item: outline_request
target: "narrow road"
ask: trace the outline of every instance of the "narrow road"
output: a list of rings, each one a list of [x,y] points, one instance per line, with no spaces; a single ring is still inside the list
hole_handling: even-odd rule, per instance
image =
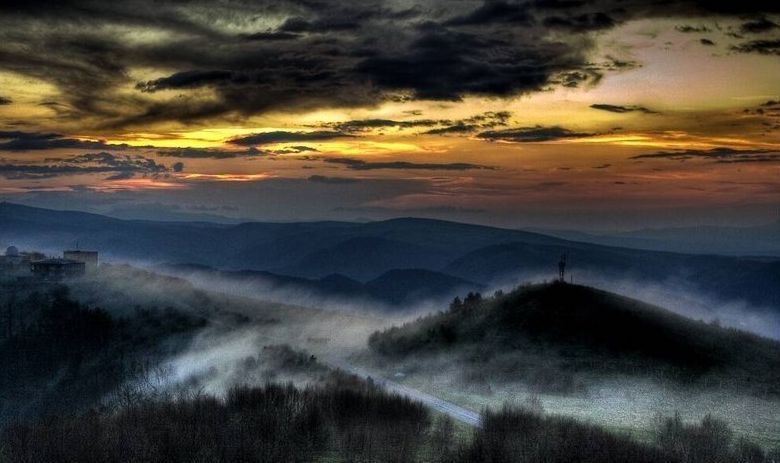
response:
[[[332,368],[338,368],[366,380],[370,379],[376,384],[380,385],[386,390],[416,400],[467,425],[477,427],[481,426],[481,418],[480,414],[410,387],[373,375],[366,370],[352,365],[342,359],[326,359],[319,357],[320,362]],[[275,338],[267,334],[262,334],[263,337],[282,343],[289,343],[288,339]],[[195,286],[204,289],[208,289],[189,278],[179,276]],[[224,322],[212,319],[213,323],[224,325]]]
[[[340,369],[365,379],[371,379],[374,383],[379,385],[389,392],[393,392],[405,396],[422,403],[436,410],[449,416],[454,419],[470,426],[479,427],[481,423],[481,415],[477,413],[431,395],[398,383],[382,378],[378,377],[363,369],[349,364],[342,360],[324,360],[323,363],[332,367]]]

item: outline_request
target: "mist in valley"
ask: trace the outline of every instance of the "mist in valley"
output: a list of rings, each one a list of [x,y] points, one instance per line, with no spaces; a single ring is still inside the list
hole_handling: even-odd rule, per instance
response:
[[[181,401],[204,395],[227,398],[235,387],[264,387],[268,384],[292,384],[300,388],[319,387],[330,382],[333,369],[354,368],[362,380],[389,381],[475,412],[498,411],[507,406],[551,416],[566,416],[629,436],[641,442],[652,442],[660,420],[678,414],[685,422],[697,422],[710,415],[724,422],[738,435],[744,435],[768,450],[775,446],[780,427],[780,402],[775,397],[755,395],[716,385],[712,390],[683,387],[664,378],[639,378],[628,375],[601,376],[585,372],[573,375],[564,389],[529,383],[524,378],[496,379],[487,362],[484,378],[464,367],[462,353],[441,352],[399,361],[382,360],[367,348],[371,334],[448,310],[451,296],[399,307],[368,299],[354,300],[327,296],[290,286],[280,288],[257,279],[246,281],[207,274],[172,272],[151,263],[135,262],[128,264],[115,261],[101,265],[100,273],[67,282],[71,296],[89,307],[100,307],[119,319],[138,317],[140,313],[185,314],[200,321],[185,332],[154,338],[154,355],[144,355],[148,363],[95,399],[102,407],[119,410],[149,401]],[[573,269],[575,283],[601,288],[659,306],[694,319],[777,338],[777,316],[744,303],[717,301],[675,284],[646,284]],[[536,272],[505,279],[483,290],[485,297],[536,282],[551,281],[551,276]]]
[[[371,333],[446,309],[448,303],[428,301],[415,307],[394,308],[368,301],[334,301],[297,293],[294,288],[276,289],[255,281],[248,283],[224,278],[212,279],[180,274],[173,281],[180,286],[180,277],[195,290],[235,298],[246,303],[229,305],[232,311],[248,318],[234,326],[220,324],[200,332],[181,353],[160,363],[167,370],[166,387],[175,388],[183,385],[220,396],[237,384],[261,385],[269,381],[291,381],[299,386],[315,383],[322,370],[314,369],[315,374],[287,371],[275,363],[268,346],[288,346],[303,356],[297,361],[305,366],[308,360],[326,368],[345,362],[365,366],[375,378],[387,378],[474,410],[501,408],[505,404],[523,407],[533,404],[550,414],[571,416],[647,440],[658,419],[678,413],[686,420],[697,421],[710,414],[724,420],[738,433],[750,434],[762,442],[771,443],[776,432],[780,432],[780,403],[775,399],[736,394],[729,388],[711,392],[681,387],[662,378],[637,380],[627,376],[604,379],[585,374],[576,390],[562,393],[546,391],[521,382],[481,382],[465,377],[461,358],[444,353],[396,364],[379,362],[366,352],[367,339]],[[642,285],[628,280],[617,282],[603,277],[577,274],[577,281],[606,289],[669,309],[691,318],[747,329],[746,320],[754,320],[756,334],[776,336],[769,313],[764,319],[756,308],[745,308],[736,303],[710,303],[701,295],[657,285]],[[150,288],[132,280],[122,283],[124,290],[147,291],[152,294],[170,294],[170,288],[152,281]],[[549,280],[537,274],[516,279],[524,282]],[[285,301],[288,305],[271,305],[277,315],[269,315],[268,301]],[[491,291],[510,291],[515,285],[495,285]],[[297,317],[295,306],[306,307],[312,311]]]

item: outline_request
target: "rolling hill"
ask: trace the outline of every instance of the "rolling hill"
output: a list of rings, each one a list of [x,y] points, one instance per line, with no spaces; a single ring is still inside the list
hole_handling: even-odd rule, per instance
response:
[[[319,301],[318,305],[325,305],[326,300],[363,302],[370,305],[383,304],[397,310],[406,307],[417,307],[420,302],[431,300],[440,302],[462,292],[484,290],[483,285],[434,271],[419,269],[397,269],[388,271],[376,278],[364,283],[336,273],[320,278],[306,278],[275,274],[271,272],[246,270],[240,271],[222,271],[205,266],[180,264],[158,266],[162,272],[204,282],[209,281],[243,286],[244,292],[266,299],[279,302],[302,301]]]
[[[598,282],[631,279],[644,284],[674,285],[686,291],[693,290],[718,300],[747,302],[761,310],[780,312],[780,260],[774,259],[674,253],[607,246],[563,239],[530,232],[426,219],[408,218],[366,223],[330,222],[215,224],[199,222],[160,222],[123,220],[79,212],[48,210],[0,202],[0,246],[13,244],[20,248],[38,249],[54,253],[76,245],[99,250],[104,259],[159,264],[197,264],[230,271],[261,271],[314,281],[337,274],[364,284],[383,276],[383,285],[400,287],[399,282],[389,282],[388,272],[403,269],[415,269],[438,273],[454,283],[458,279],[484,286],[512,285],[523,279],[545,279],[554,276],[559,255],[568,250],[576,281]]]
[[[572,392],[578,376],[643,376],[696,386],[729,385],[751,390],[756,393],[780,395],[780,343],[743,332],[693,320],[639,301],[583,286],[557,282],[522,287],[507,294],[500,294],[488,299],[468,298],[461,303],[453,303],[449,311],[436,314],[372,335],[369,342],[372,351],[383,358],[399,360],[429,356],[433,359],[444,358],[493,381],[520,380],[562,392]]]
[[[651,250],[690,253],[731,255],[742,256],[761,256],[776,257],[780,256],[780,221],[768,224],[744,227],[708,226],[647,229],[608,233],[586,233],[570,230],[532,229],[527,230],[564,239],[598,244]]]

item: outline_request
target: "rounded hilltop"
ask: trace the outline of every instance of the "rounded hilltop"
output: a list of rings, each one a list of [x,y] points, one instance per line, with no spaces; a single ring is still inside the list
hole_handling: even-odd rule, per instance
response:
[[[467,367],[471,364],[483,374],[509,380],[533,378],[551,370],[595,376],[638,373],[689,383],[708,383],[715,381],[750,387],[758,392],[774,395],[780,394],[780,343],[748,333],[692,319],[640,301],[591,287],[557,281],[552,283],[525,285],[505,294],[500,292],[491,297],[483,298],[477,294],[453,301],[449,309],[372,335],[369,344],[373,352],[387,359],[401,359],[427,355],[460,358]]]

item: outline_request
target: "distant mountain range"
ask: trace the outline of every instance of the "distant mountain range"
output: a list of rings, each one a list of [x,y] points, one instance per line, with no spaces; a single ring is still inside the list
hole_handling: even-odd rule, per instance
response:
[[[268,272],[258,277],[282,280],[318,291],[340,295],[364,294],[401,305],[412,298],[436,295],[444,297],[464,290],[518,283],[522,279],[551,279],[557,275],[557,264],[561,253],[568,252],[571,270],[578,281],[632,280],[644,284],[675,284],[719,299],[738,300],[780,312],[780,259],[671,253],[601,245],[530,232],[426,219],[406,218],[367,223],[329,222],[218,224],[205,222],[166,222],[123,220],[82,212],[49,210],[0,202],[0,244],[53,252],[76,246],[100,251],[103,258],[155,265],[168,264],[195,264],[226,272]]]
[[[581,241],[611,246],[618,246],[650,250],[690,253],[744,256],[763,256],[780,257],[780,220],[774,223],[748,227],[707,226],[649,229],[612,233],[587,233],[569,230],[537,229],[527,229],[531,231],[570,240]]]
[[[200,265],[180,264],[158,266],[156,270],[168,274],[179,276],[195,282],[216,282],[235,285],[243,288],[242,292],[250,291],[257,294],[262,294],[264,299],[279,302],[295,302],[308,299],[318,301],[330,300],[376,302],[392,306],[416,307],[420,302],[429,301],[441,303],[443,299],[449,298],[456,294],[485,290],[484,285],[434,271],[422,269],[399,269],[391,270],[374,279],[363,283],[338,273],[331,274],[320,278],[306,278],[276,274],[271,272],[250,270],[232,271],[219,270]]]

